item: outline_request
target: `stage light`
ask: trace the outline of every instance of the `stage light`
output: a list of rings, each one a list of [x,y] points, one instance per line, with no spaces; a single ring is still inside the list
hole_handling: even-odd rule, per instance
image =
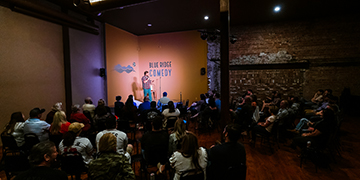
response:
[[[148,23],[147,26],[150,27],[153,25],[150,23]]]
[[[201,32],[201,38],[202,40],[206,40],[208,36],[209,35],[205,32]]]
[[[231,35],[233,36],[230,36],[230,43],[233,44],[237,41],[237,37],[235,35]]]
[[[280,6],[276,6],[274,9],[275,14],[276,13],[280,11],[281,9],[281,7]]]
[[[204,16],[204,19],[207,20],[210,18],[208,16]]]

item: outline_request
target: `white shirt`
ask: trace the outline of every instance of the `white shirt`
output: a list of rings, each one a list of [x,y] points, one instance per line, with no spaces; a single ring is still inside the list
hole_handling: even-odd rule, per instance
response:
[[[195,167],[192,163],[192,158],[189,157],[189,158],[184,157],[180,152],[177,151],[173,153],[173,154],[169,160],[170,161],[170,165],[175,169],[175,173],[174,180],[180,180],[180,176],[182,172],[193,169],[195,169]],[[202,169],[204,173],[204,180],[206,180],[206,174],[207,158],[207,154],[205,149],[201,147],[198,149],[199,157],[199,164]]]
[[[117,145],[116,149],[117,153],[125,155],[125,157],[127,157],[129,161],[130,164],[131,162],[131,155],[127,152],[125,151],[127,147],[128,142],[128,138],[126,133],[123,132],[116,129],[111,129],[113,130],[104,130],[98,133],[96,137],[96,140],[97,152],[99,152],[99,142],[101,138],[104,134],[111,133],[117,137]]]
[[[165,109],[162,113],[165,117],[174,116],[178,117],[180,114],[180,113],[179,109],[175,108],[175,112],[171,112],[170,114],[169,109],[168,107],[167,109]]]
[[[66,152],[70,152],[72,150],[76,149],[82,156],[85,164],[88,165],[93,159],[92,155],[93,151],[93,147],[89,139],[84,137],[81,137],[77,136],[72,146],[70,147],[65,147],[63,144],[64,139],[60,142],[59,147],[60,153],[63,154]]]
[[[24,126],[25,122],[16,122],[15,126],[14,127],[14,133],[13,131],[12,135],[14,138],[16,142],[18,147],[20,147],[25,143],[24,134]]]

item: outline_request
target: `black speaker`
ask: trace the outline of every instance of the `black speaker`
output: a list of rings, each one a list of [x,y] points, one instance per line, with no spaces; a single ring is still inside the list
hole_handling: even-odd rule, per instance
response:
[[[106,76],[106,72],[105,68],[100,68],[100,74],[98,74],[102,77],[105,77]]]
[[[200,70],[201,75],[205,75],[206,73],[206,69],[205,68],[201,68],[201,72]]]

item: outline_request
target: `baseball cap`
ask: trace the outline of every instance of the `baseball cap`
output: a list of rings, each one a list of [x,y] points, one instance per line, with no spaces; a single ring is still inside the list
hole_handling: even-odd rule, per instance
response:
[[[45,109],[35,108],[31,110],[30,113],[30,117],[34,117],[38,116],[38,115],[43,113],[44,111],[45,113]]]

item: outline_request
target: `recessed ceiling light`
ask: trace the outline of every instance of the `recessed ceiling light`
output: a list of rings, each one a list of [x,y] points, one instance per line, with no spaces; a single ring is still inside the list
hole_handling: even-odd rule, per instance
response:
[[[147,26],[150,27],[153,25],[150,23],[148,23]]]
[[[278,12],[282,9],[281,8],[280,6],[276,6],[274,9],[274,12]]]
[[[204,16],[204,19],[207,20],[210,18],[208,16]]]

